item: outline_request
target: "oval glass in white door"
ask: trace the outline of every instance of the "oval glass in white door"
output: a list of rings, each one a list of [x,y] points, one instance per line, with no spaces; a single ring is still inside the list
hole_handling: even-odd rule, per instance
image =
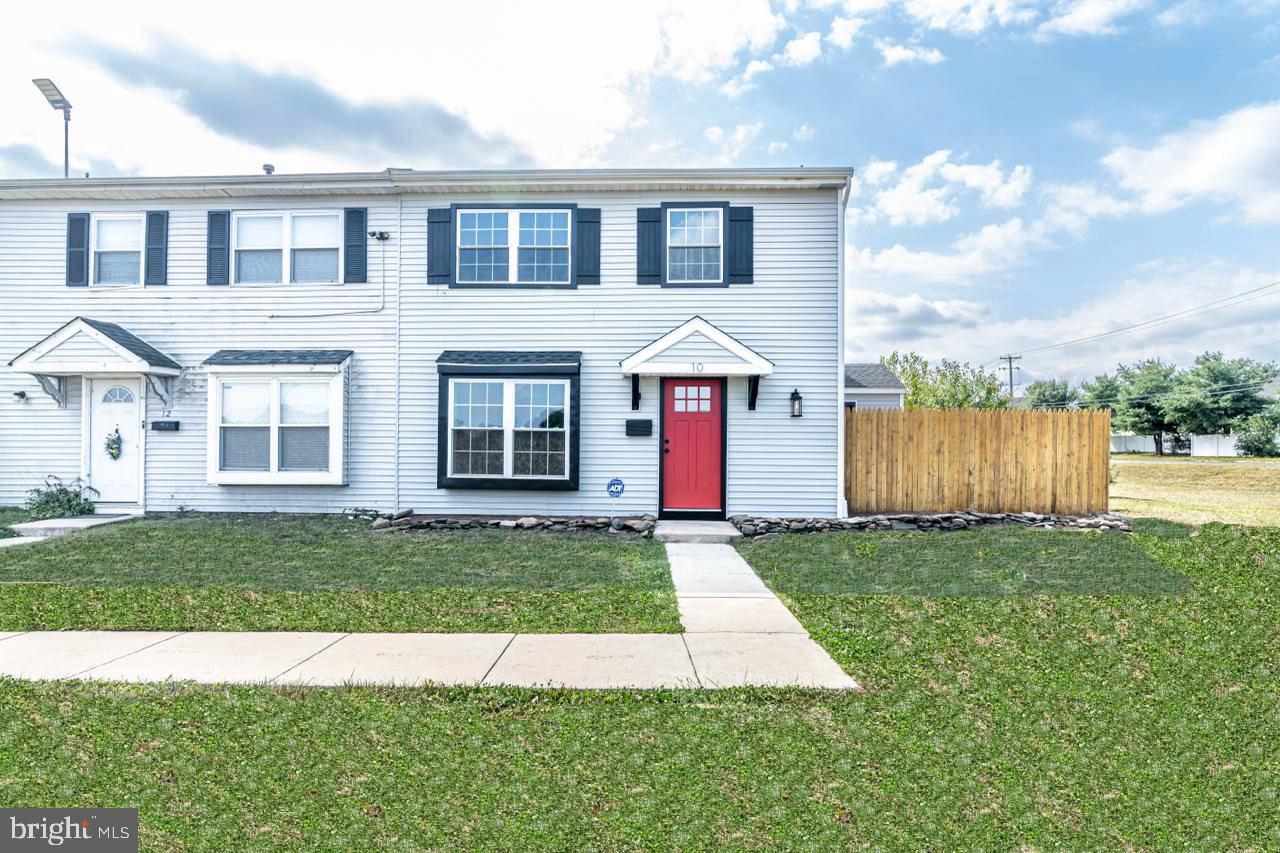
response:
[[[141,498],[142,454],[141,440],[142,422],[140,378],[85,379],[89,386],[87,481],[99,493],[93,496],[96,502],[138,504]]]

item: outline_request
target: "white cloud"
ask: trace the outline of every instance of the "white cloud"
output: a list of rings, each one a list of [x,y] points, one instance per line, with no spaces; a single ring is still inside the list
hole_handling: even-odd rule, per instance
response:
[[[816,133],[815,129],[805,122],[799,126],[793,133],[793,138],[798,141],[803,142],[811,141],[815,137]]]
[[[1083,235],[1092,221],[1101,218],[1116,218],[1134,213],[1138,208],[1137,204],[1129,200],[1122,199],[1090,183],[1048,185],[1044,190],[1047,205],[1042,217],[1047,229],[1055,231],[1065,231],[1078,237]]]
[[[728,80],[720,86],[720,92],[731,98],[736,98],[756,88],[756,84],[752,82],[755,77],[773,70],[773,66],[769,61],[756,59],[749,62],[741,74]]]
[[[802,66],[810,64],[818,59],[822,55],[821,34],[817,32],[809,32],[796,37],[787,43],[781,53],[774,57],[775,61],[782,65],[791,66]]]
[[[1194,201],[1210,201],[1235,205],[1246,222],[1280,224],[1280,101],[1245,107],[1212,120],[1192,122],[1186,129],[1164,136],[1151,148],[1119,147],[1101,160],[1122,186],[1136,194],[1147,211],[1168,211]]]
[[[1083,337],[1206,302],[1206,294],[1239,293],[1280,278],[1280,270],[1259,270],[1211,261],[1194,265],[1145,264],[1129,276],[1118,276],[1103,288],[1100,295],[1059,313],[1038,317],[1008,307],[1030,304],[1024,300],[1003,300],[996,305],[952,299],[929,299],[909,291],[905,295],[868,290],[851,290],[846,302],[848,337],[845,353],[850,360],[873,360],[896,349],[913,349],[932,359],[943,357],[981,364],[1004,352],[1017,352],[1047,343]],[[1280,301],[1259,300],[1087,344],[1030,355],[1022,363],[1022,383],[1049,376],[1071,376],[1078,380],[1115,369],[1115,365],[1157,356],[1183,366],[1205,350],[1221,350],[1265,359],[1280,356],[1273,331],[1280,322]]]
[[[653,81],[664,77],[689,82],[714,80],[748,56],[771,50],[786,23],[766,0],[710,0],[693,4],[672,0],[610,7],[606,15],[590,0],[566,0],[551,17],[537,4],[497,4],[488,0],[448,5],[405,5],[394,10],[395,26],[388,29],[385,15],[313,16],[300,23],[296,10],[280,4],[227,0],[216,7],[183,6],[182,15],[155,15],[155,5],[125,0],[110,4],[73,0],[52,20],[40,6],[16,6],[6,12],[6,30],[14,35],[0,54],[0,100],[5,110],[0,145],[31,144],[48,160],[61,163],[61,134],[48,130],[52,113],[28,82],[37,69],[49,69],[76,106],[72,165],[90,169],[92,162],[115,161],[122,170],[153,174],[253,173],[262,162],[275,162],[282,172],[384,168],[389,165],[476,165],[446,160],[457,153],[408,139],[402,152],[344,152],[310,147],[304,137],[288,144],[264,145],[217,133],[178,103],[171,90],[130,85],[105,73],[80,48],[85,39],[143,55],[159,44],[185,49],[198,32],[198,51],[219,62],[238,62],[259,72],[289,72],[312,80],[338,97],[357,105],[403,104],[427,98],[465,119],[482,135],[508,137],[542,167],[599,165],[608,149],[647,108],[647,93]],[[555,87],[512,85],[512,67],[536,67]],[[418,49],[423,32],[450,32],[453,37],[435,40],[429,53]],[[444,83],[423,88],[423,80],[440,80],[440,68],[467,68]],[[504,56],[504,63],[475,62],[479,54]],[[122,25],[122,21],[147,21],[146,27]],[[282,31],[297,37],[280,40]]]
[[[1200,0],[1183,0],[1156,14],[1156,21],[1163,26],[1169,27],[1192,26],[1204,23],[1210,17],[1210,9]]]
[[[1016,217],[1003,223],[987,225],[978,231],[963,235],[951,244],[948,251],[913,251],[900,244],[878,251],[850,247],[847,261],[852,278],[897,278],[930,283],[966,283],[979,276],[1000,272],[1026,261],[1031,250],[1049,245],[1048,238],[1040,224],[1026,225],[1021,218]]]
[[[1037,35],[1042,38],[1054,35],[1083,36],[1112,35],[1120,32],[1119,20],[1148,6],[1150,0],[1060,0],[1054,5],[1051,17],[1037,27]]]
[[[969,35],[979,34],[993,26],[1011,26],[1025,24],[1035,19],[1038,13],[1036,0],[903,0],[904,11],[915,20],[931,29],[936,29]]]
[[[720,151],[716,158],[716,162],[724,166],[735,165],[746,149],[756,140],[763,128],[763,122],[737,124],[732,131],[722,137],[723,141]]]
[[[714,144],[719,144],[724,141],[725,135],[723,128],[716,126],[709,126],[704,132],[704,138],[708,141]]]
[[[957,198],[964,189],[978,192],[983,207],[1007,209],[1020,205],[1032,181],[1031,168],[1020,164],[1006,172],[998,159],[987,164],[956,163],[951,160],[952,152],[943,148],[927,156],[918,163],[903,170],[895,185],[875,191],[871,204],[853,214],[854,221],[870,222],[886,219],[892,226],[925,225],[946,221],[959,213]],[[877,161],[862,169],[856,188],[859,194],[885,183],[897,172],[897,162]]]
[[[770,156],[774,156],[788,150],[790,146],[788,142],[784,141],[771,141],[767,147],[767,152]]]
[[[885,66],[890,67],[904,63],[920,62],[930,65],[937,64],[945,60],[945,56],[937,49],[896,43],[886,39],[876,40],[875,46],[882,55]]]
[[[865,19],[857,17],[845,17],[837,16],[832,21],[830,29],[825,38],[834,46],[843,50],[847,50],[851,48],[856,37],[866,23]]]

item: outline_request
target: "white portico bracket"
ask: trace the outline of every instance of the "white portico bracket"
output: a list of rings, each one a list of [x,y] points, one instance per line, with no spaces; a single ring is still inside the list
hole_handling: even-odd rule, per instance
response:
[[[172,401],[171,378],[150,374],[146,374],[146,378],[149,386],[154,393],[159,397],[166,409],[171,407]]]
[[[55,401],[59,408],[66,408],[66,381],[64,377],[39,374],[34,374],[35,379],[39,382],[44,393]]]

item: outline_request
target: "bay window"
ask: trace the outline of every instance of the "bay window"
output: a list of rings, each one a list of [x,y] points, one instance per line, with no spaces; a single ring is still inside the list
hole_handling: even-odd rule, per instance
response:
[[[457,282],[472,284],[569,284],[571,280],[571,260],[572,219],[570,210],[522,209],[459,209],[457,213]]]
[[[238,284],[340,283],[342,244],[342,215],[340,211],[239,211],[233,214],[232,239],[234,282]]]
[[[339,484],[343,482],[343,434],[345,399],[345,371],[304,372],[224,371],[209,376],[209,482],[220,484]]]
[[[449,386],[450,425],[448,455],[449,477],[547,478],[568,479],[568,437],[569,379],[483,379],[452,379]]]
[[[91,218],[93,284],[102,286],[119,285],[134,285],[142,283],[142,255],[144,244],[144,224],[145,218],[143,214],[97,214]]]

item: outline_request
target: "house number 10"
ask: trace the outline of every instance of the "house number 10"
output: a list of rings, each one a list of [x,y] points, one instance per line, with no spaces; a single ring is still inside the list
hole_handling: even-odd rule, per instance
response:
[[[704,367],[703,363],[694,362],[696,363],[691,363],[692,370],[696,373],[700,373],[704,371]]]

